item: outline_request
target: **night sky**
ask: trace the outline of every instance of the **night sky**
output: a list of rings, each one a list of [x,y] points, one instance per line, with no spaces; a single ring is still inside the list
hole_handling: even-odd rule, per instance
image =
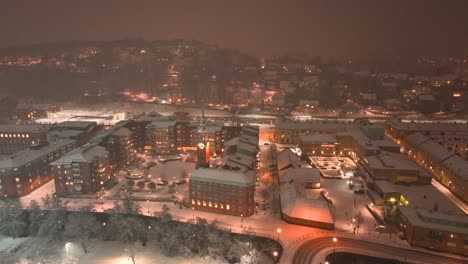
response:
[[[55,1],[49,0],[34,1],[12,0],[2,0],[0,4],[0,47],[66,40],[106,40],[139,37],[151,40],[178,39],[194,39],[228,48],[239,49],[254,55],[264,56],[291,53],[307,53],[312,55],[335,56],[347,55],[353,56],[436,55],[468,55],[468,0],[395,0],[391,1],[377,0],[347,0],[339,1],[329,0],[317,1],[269,0],[232,1],[224,0],[191,0],[187,1],[169,0],[138,1],[134,0]]]

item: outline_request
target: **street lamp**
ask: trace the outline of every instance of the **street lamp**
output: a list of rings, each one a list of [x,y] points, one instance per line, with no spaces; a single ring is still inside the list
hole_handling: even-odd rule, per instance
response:
[[[243,226],[243,214],[241,214],[241,229]]]
[[[193,215],[192,218],[193,222],[195,219],[194,212],[195,208],[193,206],[192,209]]]
[[[101,198],[101,202],[102,208],[101,206],[102,210],[103,211],[104,211],[104,207],[103,196],[99,197]]]
[[[333,251],[335,254],[336,242],[337,244],[337,239],[335,236],[333,239],[333,243],[334,247],[333,246]]]
[[[279,244],[279,238],[281,231],[280,227],[279,229],[278,227],[276,231],[277,231],[277,240]]]
[[[274,251],[273,254],[274,257],[277,257],[278,256],[278,252],[276,251]]]
[[[149,205],[149,200],[147,200],[147,210],[148,216],[150,214]]]

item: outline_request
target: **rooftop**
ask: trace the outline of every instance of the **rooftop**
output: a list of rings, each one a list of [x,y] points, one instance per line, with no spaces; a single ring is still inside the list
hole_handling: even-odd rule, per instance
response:
[[[96,157],[101,157],[106,155],[110,153],[105,149],[105,148],[98,145],[87,145],[89,146],[82,147],[74,150],[66,154],[59,159],[51,163],[50,165],[56,165],[69,164],[73,162],[90,162]]]
[[[52,129],[57,128],[65,128],[76,129],[85,130],[89,128],[89,127],[97,124],[96,122],[92,121],[65,121],[60,123],[59,123],[52,126]]]
[[[235,186],[248,187],[255,185],[256,181],[256,176],[255,172],[250,170],[244,173],[240,171],[227,170],[223,169],[205,168],[196,168],[192,173],[190,177],[190,181],[197,180],[195,181],[211,182],[220,184],[235,185]]]
[[[0,125],[0,132],[5,133],[35,133],[42,132],[47,130],[47,126],[43,125]]]
[[[128,137],[132,135],[134,133],[131,130],[125,127],[117,127],[111,134],[111,135],[121,137]]]
[[[418,131],[443,132],[458,132],[462,134],[468,134],[468,123],[452,123],[442,122],[438,123],[428,122],[403,122],[396,118],[391,118],[386,121],[386,124],[391,125],[391,126],[400,130],[413,131]]]
[[[463,215],[464,213],[452,202],[432,185],[430,184],[419,185],[413,184],[414,185],[395,184],[391,182],[384,180],[379,180],[374,182],[384,193],[398,193],[402,195],[409,203],[409,207],[412,207],[425,210],[433,210],[435,204],[437,204],[440,212],[443,213],[455,215]]]
[[[309,143],[326,144],[333,144],[337,142],[336,134],[326,134],[315,133],[307,135],[302,135],[301,137],[301,141],[305,143]]]
[[[417,209],[405,206],[399,206],[398,208],[403,215],[412,223],[412,225],[433,229],[437,230],[463,234],[468,236],[468,216],[464,215],[453,215],[445,214],[437,212],[432,212],[425,210]]]
[[[420,175],[425,172],[424,170],[406,156],[402,154],[384,151],[383,151],[377,155],[366,156],[369,166],[375,169],[391,169],[408,170],[412,170],[419,171]]]
[[[277,129],[292,130],[300,130],[328,132],[331,133],[342,132],[346,131],[346,124],[344,123],[331,123],[309,122],[300,122],[290,121],[278,120],[275,122],[275,126]]]
[[[289,168],[280,173],[280,183],[286,183],[291,181],[292,180],[295,182],[300,184],[305,183],[311,183],[309,182],[315,183],[320,182],[320,170],[316,168],[304,168],[300,167],[302,168]]]
[[[53,141],[48,144],[43,146],[43,147],[36,150],[27,149],[16,153],[9,156],[1,160],[0,161],[0,168],[7,168],[18,167],[26,164],[37,159],[49,154],[49,153],[53,152],[74,142],[74,140],[62,139],[64,140],[59,140]]]
[[[280,185],[280,196],[281,208],[282,212],[290,217],[301,219],[326,223],[333,223],[335,222],[331,208],[327,201],[318,194],[313,198],[309,198],[305,197],[302,193],[298,191],[295,182],[289,183],[284,183]]]
[[[300,157],[296,155],[293,151],[288,148],[287,148],[277,154],[277,160],[278,170],[280,171],[288,167],[297,167],[301,164]]]
[[[457,155],[454,155],[442,162],[442,164],[449,168],[458,175],[465,179],[467,182],[468,180],[468,161],[464,159]]]

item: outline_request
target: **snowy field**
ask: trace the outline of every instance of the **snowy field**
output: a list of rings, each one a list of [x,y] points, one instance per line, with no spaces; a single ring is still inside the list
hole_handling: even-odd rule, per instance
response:
[[[157,247],[150,243],[144,247],[139,244],[129,246],[119,242],[99,241],[94,241],[89,253],[85,255],[78,243],[56,242],[52,242],[44,243],[43,239],[35,238],[19,238],[15,239],[2,237],[0,240],[0,264],[32,264],[41,263],[41,260],[48,264],[132,264],[132,260],[129,257],[130,248],[135,252],[135,263],[140,264],[168,263],[175,264],[217,264],[228,263],[224,261],[208,258],[192,257],[168,257],[161,253]]]

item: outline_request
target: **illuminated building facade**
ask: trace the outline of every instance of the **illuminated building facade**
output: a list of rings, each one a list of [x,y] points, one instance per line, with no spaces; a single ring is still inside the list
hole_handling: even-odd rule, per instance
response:
[[[45,126],[35,125],[0,125],[0,154],[12,154],[22,150],[28,149],[30,145],[37,144],[47,141],[47,134]]]
[[[43,142],[30,146],[30,148],[16,153],[0,160],[0,197],[20,197],[28,194],[52,179],[52,174],[49,165],[51,163],[70,151],[75,147],[75,142],[72,140],[59,140],[48,143],[49,142]]]
[[[69,195],[94,193],[102,189],[105,182],[109,180],[111,176],[110,171],[110,160],[109,153],[104,147],[96,145],[90,145],[85,147],[73,150],[54,162],[50,164],[55,181],[56,194],[60,196],[65,196]]]
[[[254,199],[256,176],[254,171],[242,172],[238,170],[228,170],[209,168],[198,167],[191,174],[189,183],[190,201],[192,208],[199,210],[225,214],[241,216],[250,216],[254,214]]]

